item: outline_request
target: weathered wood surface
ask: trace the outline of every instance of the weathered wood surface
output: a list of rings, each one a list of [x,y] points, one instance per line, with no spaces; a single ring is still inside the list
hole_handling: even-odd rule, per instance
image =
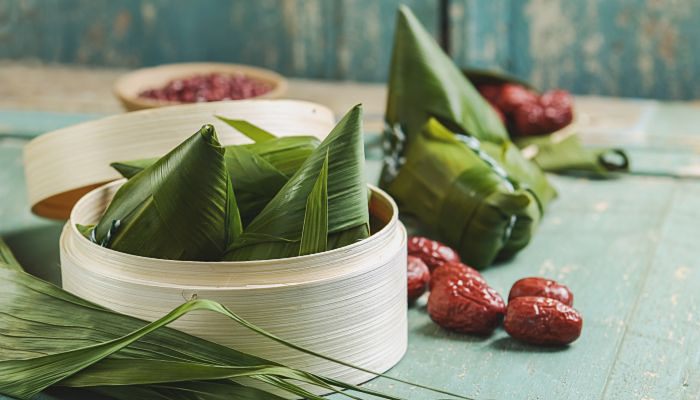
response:
[[[389,373],[418,382],[441,386],[481,399],[511,399],[700,400],[700,270],[697,264],[700,254],[696,241],[700,233],[700,180],[696,178],[700,173],[700,116],[695,105],[585,97],[576,99],[583,138],[590,145],[621,145],[631,152],[634,172],[654,175],[634,175],[608,181],[592,181],[578,178],[552,177],[561,195],[552,205],[531,245],[512,261],[486,270],[483,275],[504,295],[515,280],[527,275],[543,275],[561,280],[572,288],[576,297],[575,306],[585,315],[582,339],[562,350],[536,348],[512,342],[501,329],[489,339],[446,333],[430,322],[423,301],[409,310],[410,348],[406,358]],[[58,76],[61,83],[27,94],[5,88],[0,104],[0,236],[5,236],[29,271],[54,282],[58,279],[58,240],[61,224],[31,216],[26,198],[20,151],[26,140],[38,133],[109,113],[120,112],[119,106],[107,99],[110,83],[120,71],[102,71],[101,78],[88,79],[83,71],[36,67],[24,76],[27,87],[38,88],[37,81]],[[291,95],[331,105],[338,115],[357,102],[367,103],[369,180],[376,180],[381,152],[375,137],[383,113],[384,89],[377,85],[352,85],[293,80]],[[372,387],[391,391],[411,399],[440,398],[413,388],[404,388],[379,379],[368,384]],[[81,114],[28,111],[33,103],[40,109],[81,110]],[[24,111],[1,109],[15,99]],[[69,86],[75,96],[59,96]]]
[[[271,68],[289,76],[366,81],[383,81],[387,77],[396,6],[402,2],[410,6],[432,33],[439,35],[440,0],[209,0],[203,3],[180,0],[138,1],[76,0],[0,1],[0,59],[37,59],[49,62],[127,67],[186,61],[218,61],[246,63]],[[548,0],[448,0],[449,36],[453,57],[462,65],[475,65],[509,70],[543,88],[563,87],[580,94],[596,94],[674,99],[692,99],[700,97],[700,86],[694,82],[700,72],[700,24],[700,3],[692,0],[658,1],[636,0],[598,0],[584,1]]]
[[[29,1],[4,0],[0,4],[0,59],[34,58],[49,62],[129,67],[188,61],[211,61],[234,62],[264,66],[290,76],[315,78],[362,80],[382,80],[387,74],[396,8],[401,2],[413,7],[428,28],[435,31],[437,22],[437,0],[235,0],[211,0],[200,2],[177,0],[143,1],[70,0]]]

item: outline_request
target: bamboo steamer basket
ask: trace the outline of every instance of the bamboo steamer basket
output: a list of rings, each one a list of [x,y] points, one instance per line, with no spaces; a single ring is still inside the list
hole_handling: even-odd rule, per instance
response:
[[[67,219],[59,243],[64,289],[113,310],[148,320],[155,320],[185,301],[197,297],[219,301],[252,322],[287,340],[332,357],[377,371],[386,371],[404,355],[407,343],[406,232],[399,220],[397,206],[387,194],[372,186],[370,207],[373,223],[373,236],[355,244],[323,253],[285,259],[242,262],[191,262],[153,259],[130,255],[97,246],[78,233],[74,224],[90,224],[98,220],[123,180],[109,166],[110,162],[160,156],[171,150],[206,123],[214,124],[223,145],[249,142],[247,138],[213,117],[217,115],[247,120],[278,135],[307,134],[323,139],[334,127],[334,117],[329,109],[314,103],[284,100],[245,100],[176,106],[134,112],[84,123],[45,134],[25,146],[25,170],[31,209],[39,215]],[[241,327],[227,318],[211,312],[196,311],[173,323],[173,327],[218,343],[293,366],[353,383],[366,381],[374,376],[288,349]]]
[[[245,65],[222,63],[175,63],[140,69],[136,70],[125,75],[116,82],[113,89],[115,95],[120,101],[126,110],[131,111],[174,105],[184,103],[139,97],[139,94],[145,90],[163,87],[173,80],[186,78],[196,75],[204,75],[212,73],[229,74],[241,74],[253,79],[267,83],[272,88],[268,92],[254,98],[259,99],[274,99],[282,97],[287,91],[287,81],[280,75],[270,70]]]
[[[299,134],[310,135],[323,139],[335,125],[332,111],[321,105],[304,101],[284,100],[240,100],[234,101],[192,104],[152,109],[117,115],[64,128],[42,135],[26,144],[24,152],[24,162],[29,202],[34,213],[47,218],[66,220],[72,207],[82,195],[103,184],[120,178],[119,174],[108,165],[113,162],[161,156],[175,147],[207,123],[213,124],[217,130],[221,144],[228,145],[249,142],[247,138],[213,116],[218,115],[247,120],[280,136]]]
[[[95,189],[79,200],[61,234],[60,245],[63,287],[78,296],[116,311],[150,321],[157,319],[185,301],[194,298],[205,298],[220,302],[242,317],[287,340],[329,356],[376,371],[387,371],[403,357],[407,347],[406,230],[398,219],[398,207],[386,193],[371,185],[370,208],[374,230],[369,238],[345,247],[317,254],[283,259],[239,262],[195,262],[153,259],[117,252],[94,244],[79,233],[75,224],[95,224],[124,180],[120,180]],[[194,312],[170,325],[175,328],[217,343],[291,366],[356,384],[371,379],[372,375],[292,350],[243,328],[227,318],[210,312]]]

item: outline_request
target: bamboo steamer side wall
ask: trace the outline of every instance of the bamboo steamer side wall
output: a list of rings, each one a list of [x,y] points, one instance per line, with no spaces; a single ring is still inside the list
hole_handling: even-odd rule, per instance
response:
[[[285,339],[327,355],[377,371],[386,371],[402,358],[407,346],[406,231],[398,220],[396,204],[383,192],[373,187],[372,215],[384,220],[384,227],[367,239],[352,245],[319,254],[286,259],[244,262],[189,262],[151,259],[120,253],[95,245],[80,235],[74,225],[94,222],[101,214],[123,180],[99,188],[84,196],[76,205],[63,231],[60,243],[63,287],[68,291],[108,308],[147,320],[154,320],[193,297],[219,301],[244,318]],[[374,376],[288,349],[241,327],[225,317],[207,312],[194,312],[171,325],[175,328],[212,341],[279,362],[354,383],[364,382]]]

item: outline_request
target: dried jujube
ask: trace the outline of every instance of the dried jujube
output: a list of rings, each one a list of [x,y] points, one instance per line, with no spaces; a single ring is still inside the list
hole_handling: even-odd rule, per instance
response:
[[[429,269],[420,258],[409,255],[407,259],[407,286],[408,300],[413,301],[420,297],[427,289],[431,277]]]
[[[454,262],[461,262],[459,255],[451,248],[437,241],[429,239],[425,237],[417,236],[411,236],[408,241],[408,254],[420,258],[427,265],[431,272],[444,264]]]
[[[465,279],[469,278],[481,281],[482,283],[487,284],[482,275],[476,270],[460,262],[454,262],[445,264],[437,268],[431,273],[430,286],[431,290],[436,283],[448,278]]]
[[[573,308],[557,300],[543,297],[526,296],[528,297],[518,297],[509,302],[504,322],[504,328],[509,335],[518,340],[536,345],[565,345],[574,341],[580,336],[583,322],[581,315]]]
[[[483,85],[478,87],[479,92],[496,110],[508,127],[509,132],[514,136],[528,136],[548,134],[557,131],[570,124],[573,119],[573,102],[572,97],[566,90],[556,89],[540,94],[521,85],[513,83]]]
[[[573,295],[568,287],[553,280],[539,277],[527,277],[519,280],[513,284],[508,297],[509,302],[518,297],[533,296],[551,298],[560,301],[569,306],[573,306]]]
[[[436,283],[431,290],[428,302],[428,312],[432,320],[443,328],[462,333],[485,335],[491,334],[500,322],[505,311],[505,304],[500,295],[481,280],[473,278],[448,277]]]

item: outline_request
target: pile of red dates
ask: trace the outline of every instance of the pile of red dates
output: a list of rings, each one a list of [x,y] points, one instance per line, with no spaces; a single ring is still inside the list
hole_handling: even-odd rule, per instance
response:
[[[408,301],[414,301],[430,288],[427,309],[431,319],[441,327],[455,332],[482,335],[490,335],[502,321],[505,331],[516,340],[538,345],[566,345],[574,341],[580,336],[583,321],[581,316],[573,307],[573,295],[567,287],[552,280],[538,277],[525,278],[515,282],[510,291],[507,305],[500,294],[491,288],[479,272],[463,263],[455,251],[439,242],[422,237],[415,236],[408,239]]]
[[[477,87],[482,96],[487,100],[499,115],[512,136],[530,136],[550,134],[570,124],[573,119],[573,98],[567,91],[556,89],[540,94],[521,85],[513,83],[504,83],[502,84],[485,84]]]

